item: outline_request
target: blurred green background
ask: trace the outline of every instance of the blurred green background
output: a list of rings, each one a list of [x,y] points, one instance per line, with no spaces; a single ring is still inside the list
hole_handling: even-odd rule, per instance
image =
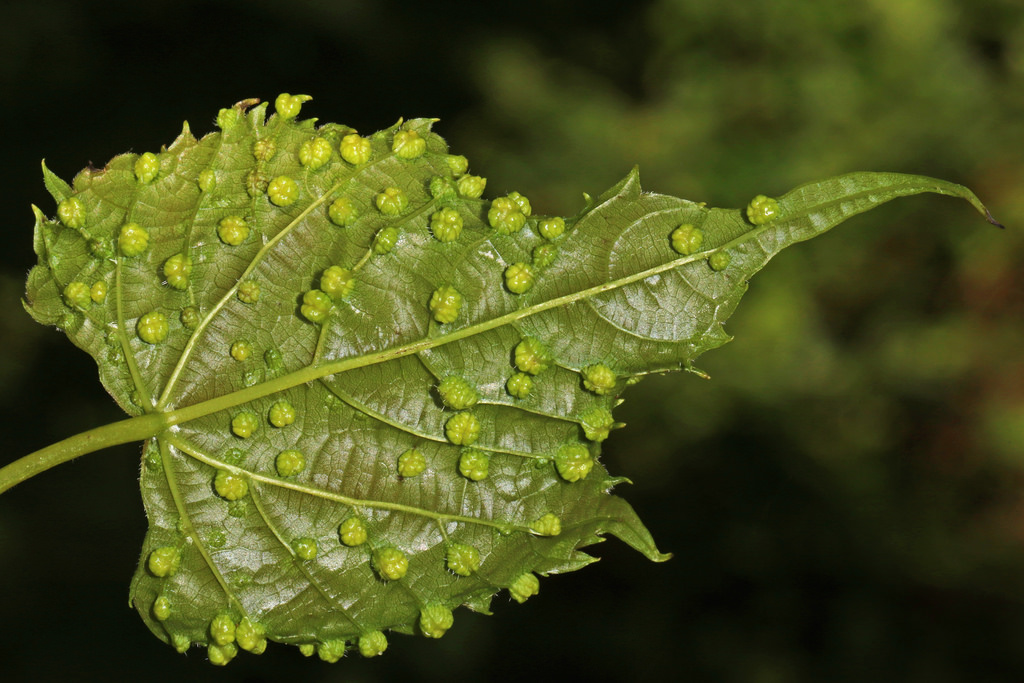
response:
[[[53,214],[39,171],[40,157],[63,178],[124,151],[149,151],[173,140],[186,117],[197,134],[209,132],[217,109],[248,97],[271,99],[280,91],[315,95],[303,113],[373,131],[404,117],[439,116],[437,129],[488,181],[489,196],[519,190],[541,214],[575,213],[583,192],[600,193],[638,163],[645,188],[723,206],[741,206],[755,193],[779,194],[802,182],[854,170],[893,170],[938,176],[972,186],[1009,230],[992,229],[965,204],[935,196],[899,200],[781,255],[757,279],[727,328],[737,340],[697,362],[713,381],[679,374],[648,379],[628,392],[619,417],[630,424],[606,443],[605,463],[637,484],[622,489],[673,561],[654,566],[616,541],[594,549],[604,561],[579,573],[542,580],[541,595],[521,607],[498,597],[493,618],[457,611],[455,628],[440,642],[396,636],[384,658],[326,664],[280,645],[215,671],[198,649],[182,657],[150,635],[126,600],[145,525],[137,484],[139,447],[120,447],[53,470],[0,496],[0,675],[6,680],[144,680],[473,681],[533,677],[554,661],[593,681],[676,675],[695,682],[782,683],[793,681],[1024,681],[1024,237],[1024,8],[1019,0],[774,0],[770,3],[667,0],[613,4],[524,0],[501,10],[480,3],[318,2],[307,0],[89,2],[18,0],[6,5],[0,28],[0,117],[5,248],[0,254],[0,428],[5,463],[62,437],[121,417],[97,381],[94,363],[57,332],[33,324],[18,303],[32,256],[30,202]]]

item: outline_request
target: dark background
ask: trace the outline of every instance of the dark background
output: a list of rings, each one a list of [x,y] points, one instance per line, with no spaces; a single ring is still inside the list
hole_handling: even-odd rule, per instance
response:
[[[1024,280],[1024,10],[1018,0],[774,0],[770,3],[667,0],[614,4],[525,0],[501,9],[475,4],[283,0],[103,2],[19,1],[6,4],[0,24],[0,186],[6,248],[0,251],[0,429],[4,463],[66,436],[122,417],[97,380],[94,362],[55,331],[35,325],[20,307],[24,276],[33,264],[30,202],[55,213],[41,180],[39,159],[64,178],[124,151],[147,151],[172,141],[186,118],[197,136],[212,130],[217,109],[251,96],[270,101],[281,91],[314,95],[302,113],[373,132],[403,117],[438,116],[437,130],[487,178],[489,196],[519,190],[540,214],[575,213],[583,192],[600,193],[638,163],[646,189],[737,207],[755,193],[779,194],[802,182],[854,170],[890,170],[930,174],[970,185],[1010,229],[998,232],[963,204],[939,196],[900,200],[782,255],[759,276],[728,328],[737,340],[698,363],[714,380],[676,375],[652,378],[628,392],[619,417],[631,425],[606,442],[605,463],[637,484],[622,489],[673,561],[655,566],[615,541],[595,549],[603,561],[577,574],[544,579],[540,595],[521,607],[498,597],[492,618],[458,610],[454,629],[440,641],[396,636],[384,657],[328,665],[276,644],[259,658],[243,653],[225,670],[211,668],[198,648],[183,657],[150,635],[126,600],[145,523],[137,485],[139,447],[114,448],[45,473],[0,497],[0,676],[7,680],[469,680],[535,677],[557,661],[593,681],[682,675],[688,681],[783,683],[794,681],[1024,681]]]

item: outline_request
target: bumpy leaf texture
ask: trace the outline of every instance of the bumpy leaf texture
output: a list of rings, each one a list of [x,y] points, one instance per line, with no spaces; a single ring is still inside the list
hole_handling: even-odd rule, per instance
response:
[[[97,360],[102,383],[129,414],[166,413],[168,428],[145,443],[140,485],[150,524],[130,598],[151,631],[180,650],[205,644],[212,662],[227,663],[241,648],[259,653],[273,639],[333,661],[353,647],[368,656],[384,651],[387,631],[441,636],[459,605],[483,612],[502,588],[521,602],[537,591],[536,576],[579,569],[594,560],[580,549],[614,534],[654,561],[666,560],[627,502],[609,492],[618,483],[597,457],[624,387],[646,373],[687,368],[698,355],[729,340],[722,327],[754,274],[777,252],[893,197],[932,191],[978,201],[963,187],[921,177],[863,172],[804,186],[776,200],[758,197],[746,211],[718,209],[641,190],[636,171],[570,218],[537,217],[523,196],[480,199],[485,183],[419,118],[362,138],[345,126],[295,118],[305,97],[280,97],[273,117],[252,99],[220,112],[217,131],[197,141],[187,129],[160,153],[116,156],[104,169],[85,168],[70,187],[44,168],[45,182],[58,203],[56,220],[36,209],[35,248],[40,260],[29,276],[26,307],[38,321],[57,326]]]

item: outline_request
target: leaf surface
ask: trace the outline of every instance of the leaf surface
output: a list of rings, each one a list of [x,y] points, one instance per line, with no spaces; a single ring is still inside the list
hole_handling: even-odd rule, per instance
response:
[[[524,197],[480,199],[483,180],[471,175],[424,118],[403,123],[361,139],[345,126],[296,119],[287,99],[275,116],[250,100],[220,113],[221,130],[196,140],[187,129],[158,155],[121,155],[102,169],[85,169],[70,187],[43,167],[46,185],[59,204],[56,220],[36,211],[35,248],[40,260],[29,276],[26,308],[38,321],[60,327],[97,361],[104,386],[130,415],[161,413],[166,428],[145,444],[140,486],[150,524],[130,595],[154,634],[182,650],[195,643],[206,645],[215,664],[228,661],[240,648],[261,652],[267,639],[296,644],[332,660],[354,644],[367,655],[379,651],[379,631],[442,635],[446,612],[462,604],[482,612],[502,588],[521,600],[532,594],[533,576],[579,569],[594,560],[581,550],[611,533],[655,561],[666,560],[628,503],[610,492],[620,481],[605,470],[598,457],[623,388],[646,373],[691,368],[696,356],[729,340],[723,328],[753,275],[778,251],[895,197],[930,191],[964,198],[985,212],[977,198],[962,186],[917,176],[860,172],[799,187],[778,199],[761,222],[756,211],[726,210],[641,191],[637,172],[560,223],[533,213]]]

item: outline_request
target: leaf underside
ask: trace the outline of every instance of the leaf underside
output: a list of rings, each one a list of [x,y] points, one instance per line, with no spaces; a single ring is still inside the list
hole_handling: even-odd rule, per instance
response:
[[[36,320],[61,328],[97,361],[102,383],[129,414],[188,415],[144,444],[140,485],[150,524],[130,598],[154,634],[181,649],[204,643],[219,664],[242,648],[261,652],[267,639],[298,645],[329,660],[378,631],[441,633],[429,617],[462,604],[485,613],[494,594],[511,586],[516,599],[528,597],[532,576],[576,570],[594,560],[580,550],[612,533],[654,561],[666,560],[627,502],[609,492],[618,483],[597,460],[623,387],[646,373],[690,368],[695,357],[730,340],[723,327],[755,273],[778,251],[895,197],[930,191],[960,197],[985,210],[964,187],[918,176],[861,172],[803,186],[779,198],[775,216],[756,226],[746,214],[641,191],[636,171],[559,226],[533,214],[519,195],[492,201],[476,198],[481,185],[421,118],[367,136],[366,159],[346,160],[340,152],[355,131],[343,126],[266,114],[266,106],[247,101],[221,113],[221,130],[196,140],[187,128],[148,168],[142,155],[118,155],[104,169],[84,169],[69,186],[44,168],[45,185],[60,205],[59,219],[48,219],[36,208],[35,247],[40,262],[29,275],[26,308]],[[687,223],[702,235],[698,249],[673,249],[674,230]],[[362,523],[366,541],[347,546],[338,527],[352,517]],[[397,549],[408,563],[404,575],[388,575],[381,552]],[[323,274],[334,265],[348,272],[351,287],[332,290]],[[241,241],[221,233],[224,219],[243,218],[249,231]],[[422,457],[423,471],[400,469],[400,456],[413,449]],[[468,570],[451,559],[468,546],[478,554]],[[301,453],[300,471],[279,466],[281,453]],[[458,293],[455,309],[430,304],[449,289]],[[125,236],[124,225],[137,224],[147,235],[144,245]],[[331,214],[341,198],[355,211],[346,219]],[[459,466],[483,455],[486,475]],[[525,287],[508,274],[513,265],[532,276]],[[447,377],[462,391],[454,398],[438,388]],[[454,239],[443,231],[455,221],[463,227]],[[314,139],[323,160],[309,162]],[[232,428],[249,418],[252,433]]]

